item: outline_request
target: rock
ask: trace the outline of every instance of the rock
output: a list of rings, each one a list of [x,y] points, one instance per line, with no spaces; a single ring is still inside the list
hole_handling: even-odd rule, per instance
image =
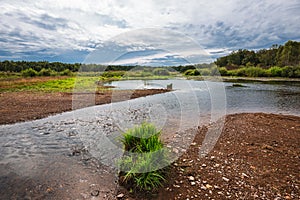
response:
[[[230,179],[226,178],[227,177],[222,177],[223,180],[227,182],[229,182]]]
[[[192,145],[193,146],[194,146],[198,143],[194,142],[190,144]]]
[[[248,178],[249,176],[247,174],[243,173],[242,174],[243,179],[244,177]]]
[[[206,187],[202,185],[200,188],[203,190],[204,190],[208,189]]]
[[[172,151],[177,154],[179,153],[179,150],[175,148],[173,148]]]
[[[197,184],[195,182],[191,182],[192,187],[193,186]]]
[[[120,199],[124,197],[124,195],[125,194],[121,193],[117,195],[117,198]]]
[[[189,181],[194,181],[196,179],[192,176],[190,176],[188,177]]]
[[[207,167],[207,165],[206,164],[202,164],[202,167]]]
[[[208,184],[207,184],[204,186],[208,189],[210,189],[214,186],[212,186]]]
[[[214,184],[214,188],[217,189],[221,189],[219,186],[215,185]]]

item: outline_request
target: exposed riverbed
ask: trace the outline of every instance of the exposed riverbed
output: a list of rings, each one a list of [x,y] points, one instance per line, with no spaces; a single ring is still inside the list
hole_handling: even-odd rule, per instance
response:
[[[170,136],[175,133],[180,134],[186,130],[214,122],[228,113],[255,112],[280,113],[300,116],[300,83],[278,84],[242,83],[242,87],[234,87],[232,83],[177,80],[158,80],[156,81],[136,81],[114,82],[110,84],[120,89],[165,88],[167,84],[172,83],[175,91],[116,103],[90,107],[64,113],[39,120],[9,125],[0,126],[0,182],[1,188],[0,197],[17,199],[33,197],[47,199],[55,197],[61,197],[73,199],[88,199],[92,197],[100,199],[113,199],[117,190],[116,163],[123,153],[122,148],[118,140],[122,131],[144,121],[151,121],[164,131],[163,136],[172,148],[179,145],[177,139]],[[188,141],[184,141],[178,149],[184,153],[193,139],[193,134]]]

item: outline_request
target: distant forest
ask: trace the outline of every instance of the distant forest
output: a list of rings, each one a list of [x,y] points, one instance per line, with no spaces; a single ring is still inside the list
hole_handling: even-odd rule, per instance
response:
[[[272,76],[295,77],[300,77],[300,42],[294,41],[289,41],[282,45],[272,45],[272,47],[268,49],[263,49],[256,51],[241,49],[233,52],[226,56],[218,58],[214,63],[208,64],[201,64],[182,66],[174,66],[172,68],[186,75],[214,75],[215,70],[214,66],[216,65],[222,75],[233,76]],[[45,75],[58,74],[65,75],[80,71],[85,72],[121,71],[125,71],[143,69],[149,67],[135,66],[109,65],[110,66],[95,64],[85,64],[77,63],[71,64],[67,63],[40,61],[36,62],[28,61],[10,61],[7,60],[0,62],[0,71],[5,72],[19,72],[35,76],[36,74]],[[196,69],[200,69],[200,71],[194,70]]]
[[[225,67],[228,69],[232,69],[241,67],[245,66],[246,67],[253,66],[260,67],[266,69],[275,66],[281,67],[288,66],[300,66],[300,42],[293,41],[289,41],[282,45],[274,45],[269,49],[262,49],[256,52],[244,49],[242,49],[235,51],[228,55],[223,57],[218,58],[214,63],[219,67]]]

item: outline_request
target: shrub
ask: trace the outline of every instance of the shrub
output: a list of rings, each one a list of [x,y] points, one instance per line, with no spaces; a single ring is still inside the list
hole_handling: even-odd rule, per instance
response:
[[[35,69],[29,68],[25,70],[22,70],[21,72],[22,76],[27,77],[33,77],[38,75],[37,71],[33,70]]]
[[[163,144],[159,138],[160,134],[156,129],[154,125],[146,123],[144,123],[141,125],[129,130],[123,134],[123,139],[121,140],[127,153],[122,159],[119,163],[122,172],[120,174],[120,179],[122,183],[126,183],[133,184],[137,189],[142,190],[150,191],[155,189],[162,185],[163,181],[165,181],[165,169],[156,169],[160,166],[165,166],[168,164],[165,150],[163,148]]]
[[[200,72],[202,76],[207,76],[211,75],[211,71],[207,68],[203,69],[200,69]]]
[[[248,77],[260,77],[264,76],[265,73],[263,69],[256,67],[248,67],[250,68],[246,68],[245,71],[245,75]]]
[[[71,70],[67,69],[63,70],[65,71],[60,72],[60,75],[63,76],[72,76],[73,74]]]
[[[219,71],[221,76],[225,76],[229,75],[227,69],[225,67],[221,67],[220,69],[219,67]]]
[[[159,76],[168,76],[170,74],[168,70],[163,68],[157,68],[153,70],[153,74]]]
[[[294,71],[294,77],[296,78],[300,78],[300,66],[298,66]]]
[[[54,71],[50,69],[46,69],[45,68],[41,69],[41,71],[39,71],[38,75],[41,76],[53,76],[57,75],[57,72]]]
[[[140,77],[149,77],[153,76],[152,72],[141,71],[143,72],[140,73]]]
[[[241,68],[239,69],[233,70],[234,77],[235,76],[246,76],[246,72],[245,68]]]
[[[266,72],[268,76],[275,77],[280,77],[282,73],[282,68],[278,67],[279,66],[276,66],[269,68]]]
[[[118,77],[122,77],[125,73],[124,71],[106,71],[102,73],[101,76],[101,77],[108,78]]]
[[[287,67],[283,67],[282,70],[281,76],[284,77],[286,77],[290,78],[294,76],[294,72],[293,67],[289,66],[285,66]]]
[[[185,71],[184,74],[184,75],[189,76],[196,76],[200,75],[200,74],[199,70],[195,69],[189,69]]]

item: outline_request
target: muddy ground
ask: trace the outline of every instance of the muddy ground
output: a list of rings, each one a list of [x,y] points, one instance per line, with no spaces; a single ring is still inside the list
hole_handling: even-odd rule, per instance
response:
[[[227,116],[221,136],[213,149],[209,154],[202,158],[199,155],[199,147],[201,146],[207,130],[207,126],[198,128],[196,136],[190,147],[177,161],[172,164],[166,183],[158,192],[130,194],[123,188],[118,192],[125,195],[124,199],[191,199],[274,199],[278,200],[283,199],[300,199],[300,118],[293,116],[287,116],[271,114],[255,113],[250,114],[235,114]],[[187,137],[194,134],[187,133]]]
[[[0,93],[0,124],[8,124],[25,121],[43,118],[55,114],[60,113],[71,110],[75,107],[76,109],[94,105],[98,105],[105,104],[113,102],[122,101],[145,96],[167,92],[170,91],[165,89],[148,89],[146,90],[122,90],[98,92],[94,94],[88,93],[61,93],[55,92],[51,93],[35,92],[8,92]]]

